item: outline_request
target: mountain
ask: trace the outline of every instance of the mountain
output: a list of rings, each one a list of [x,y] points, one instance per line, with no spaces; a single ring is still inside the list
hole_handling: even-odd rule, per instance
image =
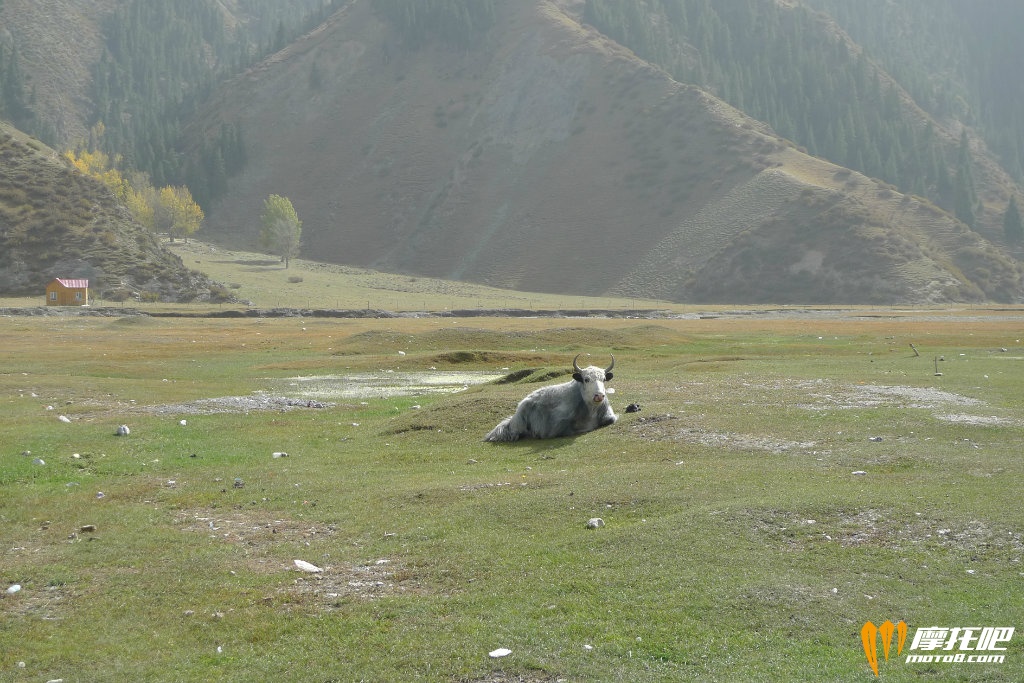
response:
[[[92,291],[102,299],[121,300],[132,296],[184,301],[228,298],[225,289],[210,282],[205,276],[187,269],[179,257],[162,246],[155,235],[138,224],[102,183],[73,170],[51,149],[0,122],[0,292],[8,296],[42,296],[45,284],[55,277],[89,278]]]
[[[496,17],[485,38],[468,45],[426,39],[416,46],[373,2],[353,2],[311,33],[216,91],[191,137],[212,136],[225,120],[249,132],[248,164],[209,217],[210,232],[252,243],[263,198],[272,193],[290,196],[303,222],[306,251],[323,259],[403,272],[484,282],[497,286],[590,294],[639,294],[678,300],[881,303],[1021,298],[1021,270],[1013,258],[930,201],[807,154],[769,128],[699,88],[681,82],[582,21],[582,2],[495,3]]]
[[[164,181],[186,182],[207,211],[205,238],[255,246],[263,200],[272,193],[290,198],[303,222],[305,257],[528,290],[658,297],[680,301],[807,303],[910,303],[1024,299],[1019,247],[1005,236],[1001,221],[1011,198],[1020,193],[1020,169],[1006,145],[1023,127],[1012,96],[991,97],[995,85],[977,78],[978,66],[1006,56],[979,38],[998,25],[998,13],[966,25],[953,0],[854,1],[860,12],[832,0],[542,0],[357,0],[334,2],[203,1],[152,3],[110,0],[90,9],[104,46],[86,39],[77,64],[92,65],[77,112],[85,129],[97,118],[117,123],[97,142]],[[34,27],[45,25],[44,11],[26,0],[4,0],[0,17]],[[31,72],[39,94],[54,80],[21,49],[22,68]],[[197,46],[159,59],[175,45],[171,25]],[[290,17],[290,24],[254,20],[273,10]],[[96,74],[134,95],[96,87]],[[904,50],[891,46],[896,30],[902,30]],[[162,74],[127,84],[135,74]]]

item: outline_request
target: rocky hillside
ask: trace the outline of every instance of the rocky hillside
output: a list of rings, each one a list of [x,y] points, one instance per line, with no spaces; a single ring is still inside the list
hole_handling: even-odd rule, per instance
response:
[[[180,258],[162,246],[155,235],[138,224],[102,183],[72,170],[55,152],[6,125],[0,123],[0,293],[9,296],[42,296],[46,283],[55,277],[89,278],[93,295],[103,299],[122,300],[135,297],[156,300],[193,301],[227,296],[226,292],[203,276],[186,268]]]
[[[768,128],[698,88],[682,84],[581,21],[581,2],[541,0],[498,4],[499,15],[484,41],[469,47],[436,42],[412,49],[370,3],[356,0],[305,37],[218,90],[191,134],[195,140],[214,135],[223,121],[238,122],[249,134],[249,163],[223,200],[208,212],[209,234],[253,245],[263,198],[273,193],[290,197],[304,223],[305,253],[333,261],[522,289],[590,294],[639,294],[683,301],[861,302],[1018,301],[1024,296],[1020,268],[1013,258],[930,202],[806,154]]]

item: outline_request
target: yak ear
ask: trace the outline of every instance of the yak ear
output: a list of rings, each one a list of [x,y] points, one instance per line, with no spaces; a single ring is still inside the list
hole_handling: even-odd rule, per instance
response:
[[[584,381],[581,373],[577,372],[574,372],[572,376],[575,381],[583,383],[582,382]]]
[[[611,372],[605,372],[605,381],[610,381],[613,377],[613,373]]]

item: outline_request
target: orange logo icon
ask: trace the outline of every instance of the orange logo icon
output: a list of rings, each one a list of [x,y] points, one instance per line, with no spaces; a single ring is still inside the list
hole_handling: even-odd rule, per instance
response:
[[[861,637],[865,653],[869,664],[876,677],[879,673],[878,666],[878,654],[877,650],[879,635],[881,638],[885,661],[889,659],[893,633],[898,633],[897,646],[897,655],[901,654],[907,635],[907,624],[901,620],[895,626],[891,621],[887,620],[877,628],[871,621],[866,622],[861,631]]]

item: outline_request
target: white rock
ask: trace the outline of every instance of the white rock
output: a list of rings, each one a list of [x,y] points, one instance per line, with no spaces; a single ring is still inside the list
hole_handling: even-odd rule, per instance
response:
[[[600,528],[605,526],[604,520],[600,518],[592,518],[587,522],[586,527],[589,529],[595,529]]]
[[[7,594],[14,594],[20,591],[23,587],[19,584],[14,584],[5,590]]]
[[[501,658],[509,655],[513,652],[506,648],[498,648],[488,653],[491,658]]]
[[[867,472],[862,470],[857,470],[859,471],[854,471],[853,470],[852,475],[862,476],[867,474]]]
[[[296,559],[294,562],[297,568],[304,572],[311,573],[319,573],[323,572],[323,569],[317,566],[302,560]]]
[[[70,423],[72,421],[68,417],[64,415],[61,415],[58,417],[59,421],[66,423]]]
[[[115,436],[126,436],[130,434],[130,428],[126,425],[119,425],[115,431]]]
[[[289,454],[286,452],[272,452],[272,457],[276,459],[279,458],[285,457],[289,457]]]
[[[186,426],[187,424],[187,420],[183,419],[178,423],[182,426]]]
[[[36,465],[45,465],[45,461],[40,458],[36,458],[31,462]]]

